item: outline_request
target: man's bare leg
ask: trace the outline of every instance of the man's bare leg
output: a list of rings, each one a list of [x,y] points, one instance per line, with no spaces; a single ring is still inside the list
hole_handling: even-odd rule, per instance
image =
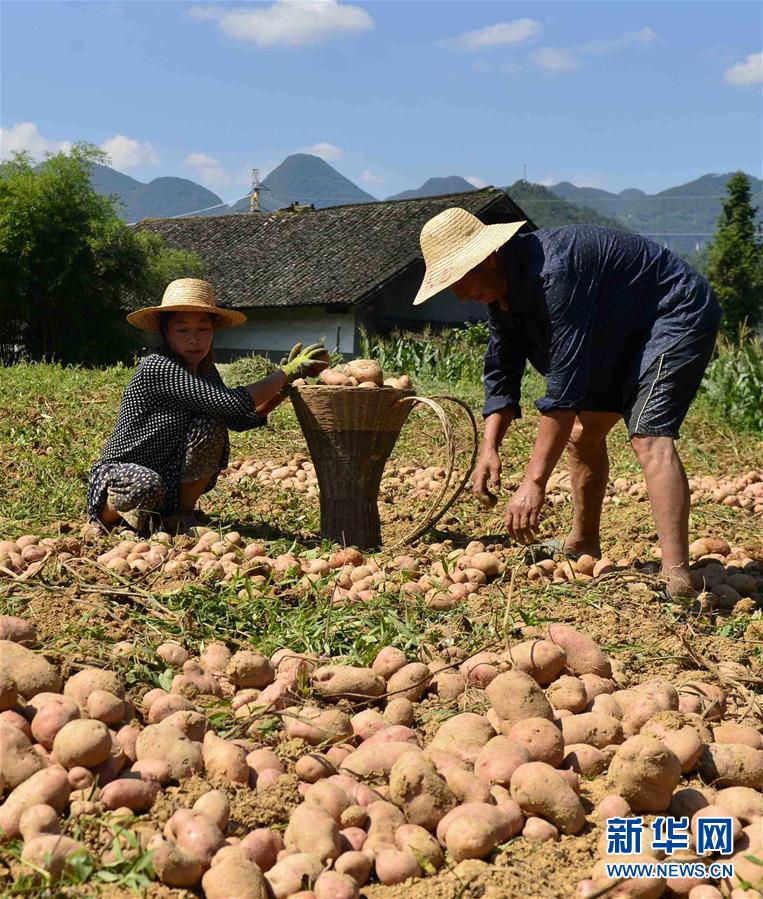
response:
[[[622,417],[616,413],[581,412],[576,419],[567,447],[573,499],[574,516],[571,529],[564,542],[564,549],[579,554],[587,553],[595,557],[601,557],[600,530],[602,507],[608,481],[609,465],[606,440],[609,432]]]
[[[180,504],[182,512],[193,512],[199,499],[203,493],[210,480],[209,477],[181,483],[180,496]]]
[[[668,583],[668,592],[670,596],[692,595],[689,567],[688,537],[690,502],[690,490],[686,474],[672,438],[636,435],[630,439],[643,471],[652,512],[662,553],[662,573]]]

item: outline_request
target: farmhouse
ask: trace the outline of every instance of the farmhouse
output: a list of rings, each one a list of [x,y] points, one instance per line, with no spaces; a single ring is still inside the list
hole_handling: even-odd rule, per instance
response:
[[[427,324],[440,325],[484,317],[483,308],[461,305],[448,290],[436,301],[415,308],[411,303],[425,271],[419,245],[419,233],[426,220],[450,206],[463,206],[489,225],[528,218],[503,190],[490,188],[441,196],[331,207],[317,210],[311,207],[291,208],[272,213],[142,220],[136,227],[159,233],[168,246],[195,252],[204,260],[206,278],[214,284],[221,305],[243,311],[249,319],[244,326],[219,333],[215,341],[216,355],[223,361],[250,353],[280,355],[297,341],[325,340],[327,345],[350,357],[357,352],[360,327],[372,333],[386,333],[395,328],[419,329]],[[522,231],[535,230],[535,225],[529,220]]]

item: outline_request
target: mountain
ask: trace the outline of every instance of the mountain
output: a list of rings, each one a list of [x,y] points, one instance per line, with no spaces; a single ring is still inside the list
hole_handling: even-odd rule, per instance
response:
[[[91,183],[98,193],[117,195],[119,202],[118,211],[121,217],[130,223],[146,218],[157,218],[188,214],[215,206],[219,208],[206,211],[204,215],[214,215],[229,211],[221,198],[206,188],[188,179],[173,177],[159,177],[148,183],[138,181],[107,166],[92,164]]]
[[[468,191],[476,189],[473,184],[459,176],[453,176],[429,178],[425,183],[418,188],[404,191],[386,198],[388,200],[396,200],[443,195]]]
[[[539,227],[556,227],[561,225],[582,223],[623,229],[623,223],[584,206],[571,203],[542,186],[518,179],[513,185],[505,188],[506,192]]]
[[[633,188],[614,193],[595,188],[581,188],[564,181],[549,188],[552,193],[568,202],[614,217],[620,224],[668,245],[679,252],[687,252],[703,247],[714,233],[731,173],[704,175],[692,181],[651,195]],[[759,207],[759,218],[763,205],[763,180],[750,176],[754,204]]]
[[[318,208],[369,202],[375,202],[376,198],[364,191],[322,159],[310,154],[297,153],[289,156],[262,181],[260,204],[262,211],[268,211],[283,208],[295,202],[305,205],[311,204]],[[232,206],[230,212],[248,212],[250,200],[248,195]]]

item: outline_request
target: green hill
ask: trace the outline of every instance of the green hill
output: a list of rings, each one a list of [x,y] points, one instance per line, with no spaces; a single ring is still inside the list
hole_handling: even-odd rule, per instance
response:
[[[474,186],[464,178],[455,176],[437,177],[430,178],[418,188],[409,190],[387,197],[387,200],[394,200],[443,195],[473,190]]]
[[[619,221],[589,208],[571,203],[552,193],[545,187],[522,180],[519,180],[505,189],[508,194],[539,227],[556,227],[561,225],[583,223],[623,229],[623,224]]]
[[[285,207],[295,202],[305,205],[313,205],[317,208],[377,201],[375,197],[364,191],[319,157],[308,154],[297,153],[289,156],[262,181],[262,190],[260,194],[260,206],[263,211],[271,211]],[[249,212],[250,196],[246,196],[233,205],[230,212]]]

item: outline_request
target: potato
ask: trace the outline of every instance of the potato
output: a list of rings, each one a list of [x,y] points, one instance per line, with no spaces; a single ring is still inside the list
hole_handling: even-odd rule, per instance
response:
[[[584,674],[595,674],[605,678],[611,677],[612,672],[611,665],[603,651],[591,638],[568,625],[562,624],[551,624],[548,629],[549,640],[563,649],[567,657],[566,666],[571,673],[580,676]]]
[[[58,732],[53,742],[53,751],[59,763],[68,769],[77,766],[92,768],[104,762],[110,754],[112,743],[111,735],[106,725],[93,719],[75,719],[64,725]]]
[[[0,713],[14,708],[18,700],[18,691],[17,686],[10,674],[6,669],[0,668]]]
[[[19,617],[7,615],[0,615],[0,640],[14,642],[28,647],[34,645],[37,641],[36,629],[32,624]]]
[[[504,736],[496,736],[487,742],[478,755],[474,767],[474,773],[488,785],[497,784],[508,788],[514,771],[521,765],[531,760],[527,748],[513,742]]]
[[[59,816],[55,809],[44,803],[27,808],[21,816],[19,823],[19,831],[25,841],[41,833],[56,834],[60,833],[60,821]]]
[[[502,660],[499,654],[487,651],[482,651],[466,659],[459,668],[460,674],[464,676],[469,684],[480,689],[485,689],[488,685],[499,673],[499,666]]]
[[[314,883],[325,868],[322,863],[313,853],[296,853],[279,861],[265,874],[265,878],[273,894],[273,899],[288,899],[296,894],[302,889],[303,883]]]
[[[72,855],[79,852],[83,849],[82,844],[69,837],[58,834],[45,833],[36,835],[25,841],[21,855],[22,860],[33,868],[42,869],[48,872],[52,882],[58,881],[65,871]]]
[[[437,830],[437,838],[441,844],[446,846],[456,862],[468,858],[483,858],[495,849],[498,844],[506,841],[521,831],[525,819],[516,803],[498,806],[480,803],[469,803],[459,806],[442,819]]]
[[[431,680],[431,675],[427,666],[422,663],[414,662],[404,666],[391,675],[386,684],[387,695],[394,698],[405,698],[412,702],[417,702],[427,689]]]
[[[763,789],[763,752],[745,744],[721,743],[709,743],[704,748],[698,762],[699,773],[704,781],[716,787],[747,787],[759,790]]]
[[[327,665],[316,669],[312,675],[312,683],[318,693],[325,697],[336,699],[344,698],[349,699],[380,697],[385,691],[385,682],[383,678],[375,674],[372,669],[341,665]]]
[[[0,828],[5,839],[13,839],[18,835],[21,816],[27,809],[40,804],[50,805],[59,813],[63,811],[71,791],[65,769],[58,766],[52,766],[36,772],[16,787],[12,791],[0,808]]]
[[[760,827],[756,826],[752,831],[746,827],[734,847],[734,854],[723,859],[734,866],[734,875],[732,879],[725,881],[726,885],[736,887],[750,885],[759,892],[763,885],[763,872],[759,863],[763,857],[763,842]],[[745,892],[742,899],[757,899],[754,893]],[[732,892],[733,898],[737,899]]]
[[[191,853],[157,834],[148,842],[147,849],[152,852],[152,865],[159,880],[166,885],[174,887],[192,887],[200,882],[203,871],[201,862]]]
[[[203,741],[206,732],[209,726],[209,720],[202,714],[196,711],[190,710],[179,710],[166,717],[161,723],[169,727],[177,730],[188,739],[194,742],[199,743]]]
[[[176,811],[165,824],[164,831],[164,836],[181,848],[186,850],[201,863],[203,869],[208,868],[214,855],[224,844],[225,838],[222,832],[215,822],[201,812],[185,808],[181,808]]]
[[[620,744],[623,740],[623,731],[620,722],[613,717],[591,712],[563,718],[560,723],[565,745],[585,743],[600,749],[612,744]]]
[[[350,754],[340,763],[340,771],[351,774],[357,778],[365,780],[371,778],[388,777],[396,761],[403,755],[409,753],[421,754],[421,750],[407,742],[401,742],[373,743],[367,740],[361,747]]]
[[[624,798],[614,793],[608,793],[600,800],[596,809],[596,817],[599,822],[606,822],[607,819],[614,817],[627,817],[631,816],[632,810]]]
[[[86,710],[88,697],[96,690],[104,690],[115,695],[121,699],[125,696],[124,691],[117,675],[112,672],[95,668],[86,668],[69,678],[64,687],[64,695],[74,700],[82,710]]]
[[[391,646],[385,646],[377,654],[371,666],[372,671],[386,680],[406,665],[407,661],[405,654],[400,650]]]
[[[500,720],[510,726],[525,718],[538,717],[551,719],[553,714],[551,707],[539,686],[533,678],[523,672],[515,670],[498,675],[487,687],[486,694]]]
[[[140,733],[136,741],[136,760],[155,759],[165,761],[168,765],[173,779],[180,780],[202,772],[204,766],[201,746],[196,742],[191,741],[167,720],[160,724],[147,726]]]
[[[31,725],[31,732],[35,740],[47,749],[52,749],[54,740],[58,732],[68,723],[80,717],[80,709],[75,701],[60,694],[50,693],[40,693],[29,703],[29,708],[35,712]]]
[[[404,824],[395,831],[395,842],[398,848],[402,850],[408,849],[413,852],[416,858],[425,860],[429,869],[439,870],[444,865],[444,857],[440,845],[433,835],[423,827],[412,824]]]
[[[550,684],[560,675],[566,664],[566,652],[559,646],[547,640],[529,640],[514,645],[504,656],[516,669],[530,676],[541,686],[546,686]]]
[[[354,734],[362,741],[370,738],[377,732],[386,728],[390,725],[382,716],[379,712],[374,709],[367,709],[353,716],[351,723]]]
[[[337,709],[329,709],[323,710],[318,708],[305,706],[284,717],[284,723],[286,731],[289,737],[303,739],[308,745],[315,746],[325,743],[340,743],[353,737],[353,733],[349,716]]]
[[[46,761],[33,750],[31,742],[21,730],[0,720],[0,746],[2,750],[0,754],[0,780],[10,791],[14,789],[38,771],[46,766]]]
[[[368,837],[363,845],[363,850],[373,855],[385,848],[394,848],[396,844],[394,839],[396,830],[406,822],[403,814],[397,806],[390,802],[379,800],[370,803],[366,808],[369,820],[367,826]]]
[[[606,876],[606,862],[616,861],[620,863],[647,864],[654,864],[654,857],[646,853],[617,856],[613,859],[605,858],[599,859],[595,864],[592,871],[594,887],[598,889],[606,890],[606,895],[619,899],[657,899],[662,896],[665,891],[665,881],[660,878],[635,878],[623,881],[619,886],[614,887],[619,881]]]
[[[588,744],[581,743],[577,744],[572,743],[565,746],[565,755],[561,766],[584,776],[595,776],[606,770],[609,764],[610,756],[602,750]]]
[[[668,811],[671,816],[676,818],[687,817],[692,818],[696,811],[715,801],[715,792],[710,788],[704,788],[700,789],[692,788],[684,788],[678,790],[674,793],[669,806]]]
[[[392,766],[390,774],[390,795],[393,802],[402,809],[408,822],[425,828],[430,831],[434,829],[441,818],[457,804],[457,800],[445,781],[439,776],[433,762],[423,754],[403,753]]]
[[[238,783],[245,784],[249,782],[249,768],[247,764],[246,753],[244,749],[229,741],[219,738],[210,729],[204,736],[202,753],[204,766],[207,778],[213,782]]]
[[[257,828],[246,835],[241,841],[239,845],[260,868],[264,872],[269,871],[276,863],[278,859],[278,854],[284,847],[280,833],[264,828]]]
[[[190,654],[187,649],[175,642],[165,642],[156,647],[156,654],[167,664],[175,668],[181,668],[184,663],[190,658]]]
[[[364,853],[360,851],[350,850],[342,853],[337,859],[334,865],[334,869],[338,873],[347,875],[352,878],[359,887],[364,886],[370,875],[372,864],[372,860]]]
[[[323,862],[335,859],[341,854],[341,844],[337,823],[325,809],[316,803],[301,803],[291,814],[284,836],[285,848],[291,852],[297,853],[309,851]]]
[[[641,735],[654,737],[664,743],[677,757],[681,763],[682,773],[688,773],[695,768],[703,749],[703,742],[697,729],[688,717],[676,711],[657,712],[640,730]]]
[[[235,686],[241,688],[245,687],[264,688],[273,682],[275,678],[275,670],[267,657],[258,652],[244,650],[236,653],[232,656],[225,670],[226,675]]]
[[[335,782],[323,780],[309,787],[305,800],[306,804],[317,806],[339,824],[343,813],[353,802],[352,796],[340,785]]]
[[[183,673],[175,676],[172,681],[171,692],[180,694],[189,698],[193,698],[200,694],[221,697],[222,691],[218,679],[204,670],[193,658],[183,664]]]
[[[555,710],[568,710],[574,714],[583,712],[588,702],[585,686],[579,678],[571,676],[562,676],[553,682],[545,691],[546,697]]]
[[[413,852],[407,849],[401,850],[394,848],[388,848],[380,851],[376,856],[375,865],[376,874],[382,884],[387,885],[392,885],[403,882],[409,879],[420,877],[422,873],[420,865]]]
[[[12,641],[0,640],[0,676],[5,682],[9,680],[15,683],[18,693],[26,699],[30,699],[37,694],[43,692],[59,693],[61,686],[61,681],[58,671],[40,654]]]
[[[202,876],[202,888],[206,899],[267,899],[268,894],[263,873],[257,864],[249,858],[246,852],[238,847],[227,847],[212,861],[212,867]]]
[[[382,386],[384,379],[382,369],[376,361],[367,359],[356,359],[347,363],[346,368],[348,377],[355,377],[360,385],[364,382],[371,382],[377,386]]]
[[[750,727],[734,723],[729,723],[716,726],[713,729],[713,742],[718,743],[727,743],[744,744],[758,750],[763,750],[763,735],[759,732]]]
[[[578,833],[585,825],[585,812],[579,798],[561,774],[550,766],[541,762],[530,762],[518,767],[512,778],[510,792],[512,798],[525,813],[531,813],[551,821],[564,834]]]
[[[681,764],[675,754],[656,739],[641,735],[628,738],[618,749],[610,765],[608,773],[608,784],[611,789],[626,800],[634,812],[661,812],[667,810],[681,774]]]
[[[106,809],[112,810],[120,808],[127,808],[134,812],[139,813],[147,811],[153,804],[159,789],[159,784],[155,781],[132,778],[118,778],[105,785],[101,790],[100,799]]]
[[[142,780],[154,782],[163,786],[167,784],[171,778],[171,773],[169,765],[165,760],[159,759],[145,759],[133,763],[130,770],[130,774],[138,777]],[[71,772],[70,770],[70,783],[71,781]]]
[[[441,725],[430,744],[430,749],[436,749],[452,753],[468,763],[473,765],[482,747],[495,735],[495,730],[483,716],[468,712],[450,717]]]
[[[147,719],[150,724],[155,724],[165,720],[177,711],[196,711],[196,706],[187,698],[179,694],[164,693],[164,695],[158,697],[150,704]]]
[[[580,678],[584,685],[586,692],[588,702],[590,702],[598,696],[614,693],[617,687],[613,679],[601,677],[595,674],[583,674]]]
[[[687,708],[686,711],[701,712],[706,721],[718,721],[722,719],[726,710],[726,700],[722,689],[714,684],[694,681],[681,687],[679,694],[679,700],[687,698],[698,705],[693,708]]]
[[[383,716],[387,723],[395,725],[401,725],[410,727],[414,723],[415,717],[415,712],[414,707],[411,701],[404,697],[393,697],[387,704],[383,713]]]
[[[564,742],[560,728],[548,719],[530,717],[517,722],[510,727],[504,732],[510,741],[523,747],[528,751],[529,761],[542,761],[556,768],[560,765],[564,756]]]

